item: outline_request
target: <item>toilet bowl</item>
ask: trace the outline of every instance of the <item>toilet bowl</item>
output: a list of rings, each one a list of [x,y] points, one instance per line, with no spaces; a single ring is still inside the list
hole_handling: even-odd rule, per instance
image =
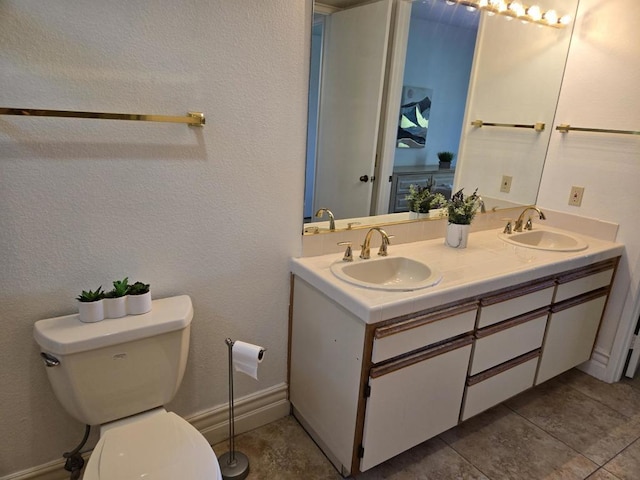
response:
[[[222,478],[219,466],[213,450],[202,435],[193,426],[177,415],[160,408],[120,421],[116,421],[101,427],[100,438],[85,468],[83,480],[115,480],[136,479],[153,480],[206,479],[217,480]]]
[[[190,423],[163,407],[175,396],[181,382],[186,365],[193,312],[191,299],[185,295],[153,301],[151,312],[92,323],[81,323],[77,314],[41,320],[34,324],[34,336],[45,362],[47,375],[57,398],[68,413],[84,424],[100,426],[100,438],[85,468],[83,480],[218,480],[222,477],[215,453],[204,437]]]

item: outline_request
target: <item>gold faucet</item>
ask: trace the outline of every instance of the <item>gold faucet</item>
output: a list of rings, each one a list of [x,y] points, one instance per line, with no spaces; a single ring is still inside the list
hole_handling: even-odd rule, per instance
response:
[[[383,256],[387,256],[387,247],[390,243],[390,239],[392,236],[387,235],[387,233],[382,229],[378,227],[372,227],[367,233],[361,246],[362,248],[360,255],[361,259],[370,259],[370,242],[374,231],[378,231],[382,237],[382,243],[378,252],[378,255]]]
[[[523,228],[523,225],[525,214],[528,210],[533,210],[537,212],[540,220],[546,220],[546,218],[542,211],[535,205],[531,205],[526,207],[521,213],[515,223],[513,230],[515,232],[522,232]],[[531,219],[529,218],[524,228],[531,231],[532,227]]]
[[[333,213],[327,208],[321,208],[315,213],[315,217],[319,218],[322,217],[325,212],[328,214],[329,218],[329,227],[330,231],[335,231],[335,221]]]

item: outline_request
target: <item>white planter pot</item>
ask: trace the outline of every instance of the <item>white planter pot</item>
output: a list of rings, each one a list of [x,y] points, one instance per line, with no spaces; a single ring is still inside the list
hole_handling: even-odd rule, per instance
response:
[[[464,225],[448,223],[446,233],[445,240],[445,244],[450,247],[455,248],[466,248],[469,234],[470,225]]]
[[[124,317],[127,313],[127,299],[125,295],[121,297],[111,298],[106,298],[103,300],[104,304],[104,316],[108,319]]]
[[[79,318],[81,322],[88,323],[93,323],[101,321],[104,319],[104,304],[102,299],[98,301],[90,302],[78,302]]]
[[[409,218],[413,220],[418,219],[424,219],[429,218],[429,212],[425,213],[410,211],[409,214]]]
[[[151,310],[152,306],[151,293],[147,291],[147,293],[139,295],[127,295],[127,313],[130,315],[135,315],[147,313]]]

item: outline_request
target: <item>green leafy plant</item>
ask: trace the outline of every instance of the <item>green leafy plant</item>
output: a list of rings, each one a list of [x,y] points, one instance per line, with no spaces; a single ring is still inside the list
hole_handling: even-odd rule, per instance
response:
[[[139,295],[143,294],[148,293],[150,288],[150,284],[145,284],[141,282],[136,282],[133,284],[128,286],[127,294],[132,295]]]
[[[447,205],[449,219],[449,223],[467,225],[471,223],[480,205],[480,199],[477,194],[477,188],[472,194],[465,197],[461,188],[459,191],[453,194]]]
[[[117,280],[113,282],[113,289],[105,294],[105,298],[119,298],[125,296],[127,293],[129,288],[128,281],[128,277],[126,277],[122,280]]]
[[[76,299],[81,302],[93,302],[98,301],[104,298],[104,293],[102,290],[102,285],[94,291],[89,290],[88,292],[83,290],[81,294]]]
[[[451,162],[455,156],[456,155],[452,152],[447,151],[437,152],[437,156],[440,162]]]
[[[435,194],[431,192],[433,185],[431,178],[424,187],[417,186],[412,184],[409,188],[409,194],[405,197],[408,202],[409,207],[411,211],[422,213],[428,213],[430,209],[439,208],[443,208],[447,203],[445,197],[439,193]]]

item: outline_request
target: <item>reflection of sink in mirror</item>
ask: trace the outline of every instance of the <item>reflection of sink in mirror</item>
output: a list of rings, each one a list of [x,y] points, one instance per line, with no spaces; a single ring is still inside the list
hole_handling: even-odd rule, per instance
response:
[[[519,246],[541,250],[570,252],[571,251],[579,251],[587,248],[588,244],[581,240],[571,235],[563,233],[545,230],[533,230],[524,232],[510,234],[498,233],[499,238],[508,243]]]
[[[436,270],[421,262],[404,257],[382,257],[384,258],[357,261],[352,263],[344,262],[334,263],[331,267],[332,273],[337,277],[349,283],[367,288],[392,291],[409,291],[421,289],[433,286],[440,282],[442,275]]]

